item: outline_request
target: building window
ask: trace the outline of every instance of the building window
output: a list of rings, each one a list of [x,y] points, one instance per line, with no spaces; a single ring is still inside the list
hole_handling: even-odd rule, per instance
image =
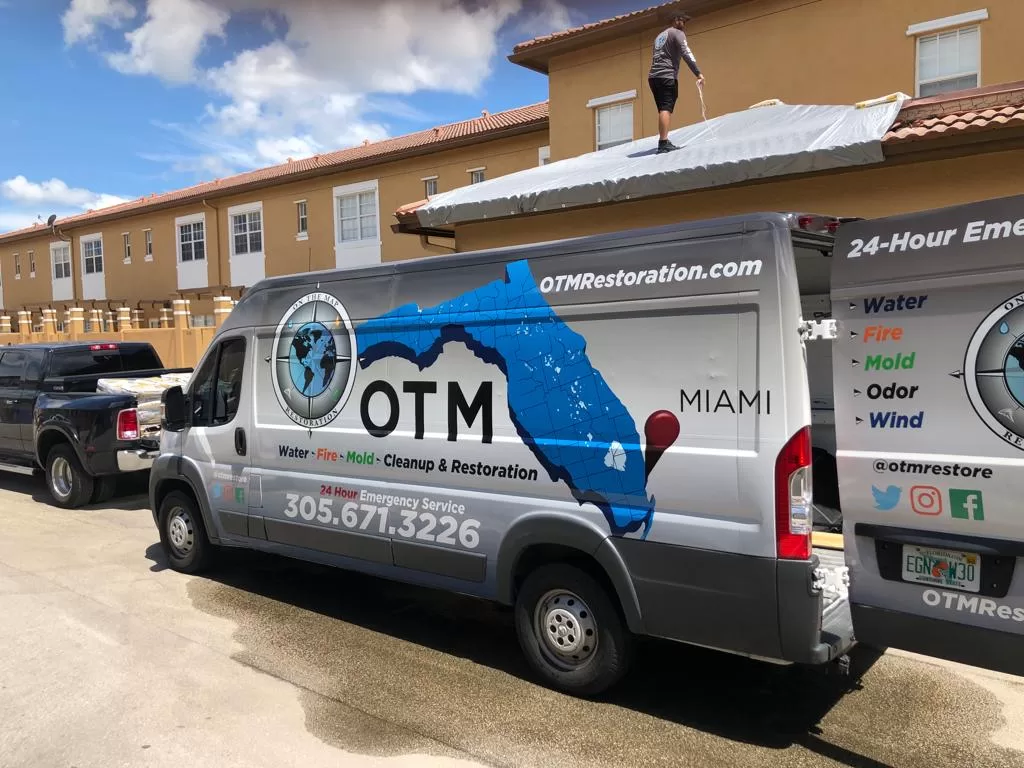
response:
[[[70,247],[67,243],[51,244],[51,257],[53,265],[53,280],[71,279],[71,264]]]
[[[13,255],[14,263],[14,271],[16,280],[20,280],[21,276],[21,269],[20,254],[16,253]]]
[[[191,262],[205,259],[205,226],[203,220],[178,224],[178,230],[179,258],[181,262]]]
[[[550,146],[543,146],[538,149],[538,165],[542,166],[548,164],[550,161]]]
[[[36,274],[36,263],[33,249],[28,252],[29,267],[30,273],[30,278],[35,278]]]
[[[482,183],[485,179],[485,167],[480,167],[478,168],[468,169],[470,176],[470,183],[475,184]]]
[[[232,237],[231,243],[232,249],[232,255],[251,255],[263,253],[262,204],[255,204],[251,206],[244,206],[252,210],[245,210],[233,209],[229,211]]]
[[[430,177],[426,177],[421,180],[424,182],[424,196],[428,199],[437,194],[438,190],[438,176],[432,176]]]
[[[126,265],[131,263],[131,250],[130,233],[125,232],[122,233],[123,243],[123,250],[124,252],[123,261]]]
[[[366,190],[336,196],[337,213],[339,224],[339,243],[349,243],[374,240],[378,240],[376,190]]]
[[[160,320],[157,318],[150,318],[147,320],[148,328],[153,329],[160,328],[161,326]]]
[[[83,263],[83,271],[85,275],[94,274],[98,274],[103,272],[103,263],[102,240],[101,236],[96,236],[90,239],[82,238],[81,243]]]
[[[970,26],[917,37],[917,95],[923,98],[948,92],[975,88],[980,85],[980,26]]]
[[[631,101],[597,107],[595,116],[596,128],[596,147],[598,151],[633,141],[633,105]]]
[[[308,209],[306,200],[301,200],[296,202],[297,224],[297,239],[302,240],[308,239]]]
[[[153,249],[152,230],[148,229],[144,230],[145,252],[144,261],[153,261]]]

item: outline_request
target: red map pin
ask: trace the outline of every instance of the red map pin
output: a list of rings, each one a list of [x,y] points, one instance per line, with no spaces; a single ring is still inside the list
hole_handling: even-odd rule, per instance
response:
[[[649,477],[651,470],[660,459],[666,449],[674,443],[680,434],[680,424],[675,414],[667,410],[660,410],[651,414],[648,418],[645,425],[645,433],[646,443],[645,460],[646,476]]]

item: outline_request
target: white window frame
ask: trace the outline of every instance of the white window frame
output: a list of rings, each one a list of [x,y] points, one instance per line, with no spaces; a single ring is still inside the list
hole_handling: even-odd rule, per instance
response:
[[[635,94],[635,90],[599,99],[593,99],[588,105],[593,104],[594,114],[594,129],[595,147],[597,151],[629,143],[635,140],[635,98],[628,95]],[[617,140],[602,145],[600,141],[600,134],[601,116],[609,110],[628,106],[630,115],[630,125],[629,138]],[[627,98],[619,98],[625,96]]]
[[[335,230],[334,236],[336,249],[345,249],[369,246],[380,246],[381,242],[380,228],[381,222],[378,180],[372,180],[334,187],[332,193],[333,214]],[[355,240],[342,240],[342,225],[340,203],[341,198],[359,194],[365,192],[373,192],[375,209],[376,231],[369,237],[361,237]]]
[[[474,184],[481,183],[486,180],[486,166],[480,166],[478,167],[470,168],[466,169],[470,176],[470,184]],[[476,180],[477,174],[481,174],[479,180]]]
[[[425,198],[429,200],[438,193],[438,175],[431,175],[433,176],[422,177],[421,180],[424,185],[424,192]],[[434,192],[429,191],[430,182],[433,182]]]
[[[989,15],[986,7],[978,10],[909,25],[906,31],[906,37],[913,37],[930,34],[942,30],[946,30],[956,27],[969,26],[988,19]]]
[[[29,270],[30,278],[34,279],[36,276],[35,254],[34,249],[27,251],[29,266]]]
[[[15,276],[15,280],[21,280],[21,268],[20,253],[16,251],[13,255],[14,270]]]
[[[546,145],[538,148],[538,165],[541,166],[548,164],[550,161],[550,146]]]
[[[148,229],[143,230],[144,236],[144,261],[149,262],[153,262],[153,244],[152,229]]]
[[[147,322],[148,328],[152,329],[156,329],[161,327],[160,319],[156,318],[148,318]]]
[[[231,257],[263,257],[266,249],[266,233],[265,220],[262,200],[230,207],[227,210],[229,245],[229,253]],[[234,218],[238,216],[247,215],[251,213],[259,213],[260,217],[259,233],[260,237],[260,250],[247,250],[241,253],[236,251]],[[249,230],[247,222],[246,240],[247,249],[250,245],[249,238],[256,230]]]
[[[982,38],[982,30],[980,24],[968,24],[950,28],[945,26],[933,29],[926,33],[921,33],[916,36],[915,45],[915,97],[920,97],[922,86],[954,80],[965,77],[976,76],[976,87],[980,87],[982,83],[982,58],[981,54]],[[978,59],[976,69],[949,74],[939,77],[922,80],[920,72],[921,64],[921,43],[933,38],[937,38],[941,35],[955,32],[958,36],[966,30],[975,30],[978,40]],[[937,97],[942,94],[932,94]],[[987,10],[984,15],[987,17]],[[965,16],[969,14],[961,14]]]
[[[205,212],[193,214],[175,218],[175,241],[177,264],[192,264],[199,260],[193,258],[185,262],[182,258],[182,252],[181,229],[183,225],[199,223],[203,223],[203,234],[202,241],[204,246],[202,261],[208,262],[208,242]]]
[[[122,232],[123,258],[123,264],[131,264],[131,249],[130,232]]]
[[[51,267],[51,281],[66,280],[71,280],[73,276],[71,248],[71,243],[66,241],[56,241],[50,243]],[[67,249],[67,259],[61,259],[60,263],[67,266],[67,275],[58,278],[56,275],[56,267],[57,263],[56,256],[56,251]]]
[[[83,277],[87,277],[90,275],[105,274],[105,253],[103,247],[103,238],[102,233],[94,233],[89,235],[80,236],[79,241],[80,248],[81,268]],[[95,255],[91,257],[87,257],[85,248],[86,243],[99,242],[99,249],[100,269],[89,273],[86,268],[86,262],[87,258],[95,259]]]
[[[296,208],[296,224],[297,230],[295,239],[298,241],[308,240],[308,201],[304,199],[294,201]]]

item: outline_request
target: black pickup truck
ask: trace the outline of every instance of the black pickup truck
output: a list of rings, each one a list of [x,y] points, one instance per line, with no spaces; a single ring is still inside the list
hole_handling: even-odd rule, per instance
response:
[[[97,392],[98,380],[158,377],[168,373],[191,373],[191,368],[165,369],[152,344],[133,342],[15,344],[0,348],[0,469],[45,474],[48,491],[58,506],[74,508],[108,499],[114,492],[117,477],[120,473],[147,470],[159,449],[160,431],[158,418],[152,426],[140,421],[138,397],[128,392]]]

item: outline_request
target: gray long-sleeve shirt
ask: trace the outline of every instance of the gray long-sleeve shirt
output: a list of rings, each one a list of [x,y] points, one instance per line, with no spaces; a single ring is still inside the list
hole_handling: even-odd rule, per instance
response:
[[[658,35],[654,42],[652,61],[648,76],[653,78],[678,79],[678,73],[681,59],[685,60],[689,68],[697,78],[701,74],[694,56],[689,46],[684,32],[674,27],[669,27]]]

